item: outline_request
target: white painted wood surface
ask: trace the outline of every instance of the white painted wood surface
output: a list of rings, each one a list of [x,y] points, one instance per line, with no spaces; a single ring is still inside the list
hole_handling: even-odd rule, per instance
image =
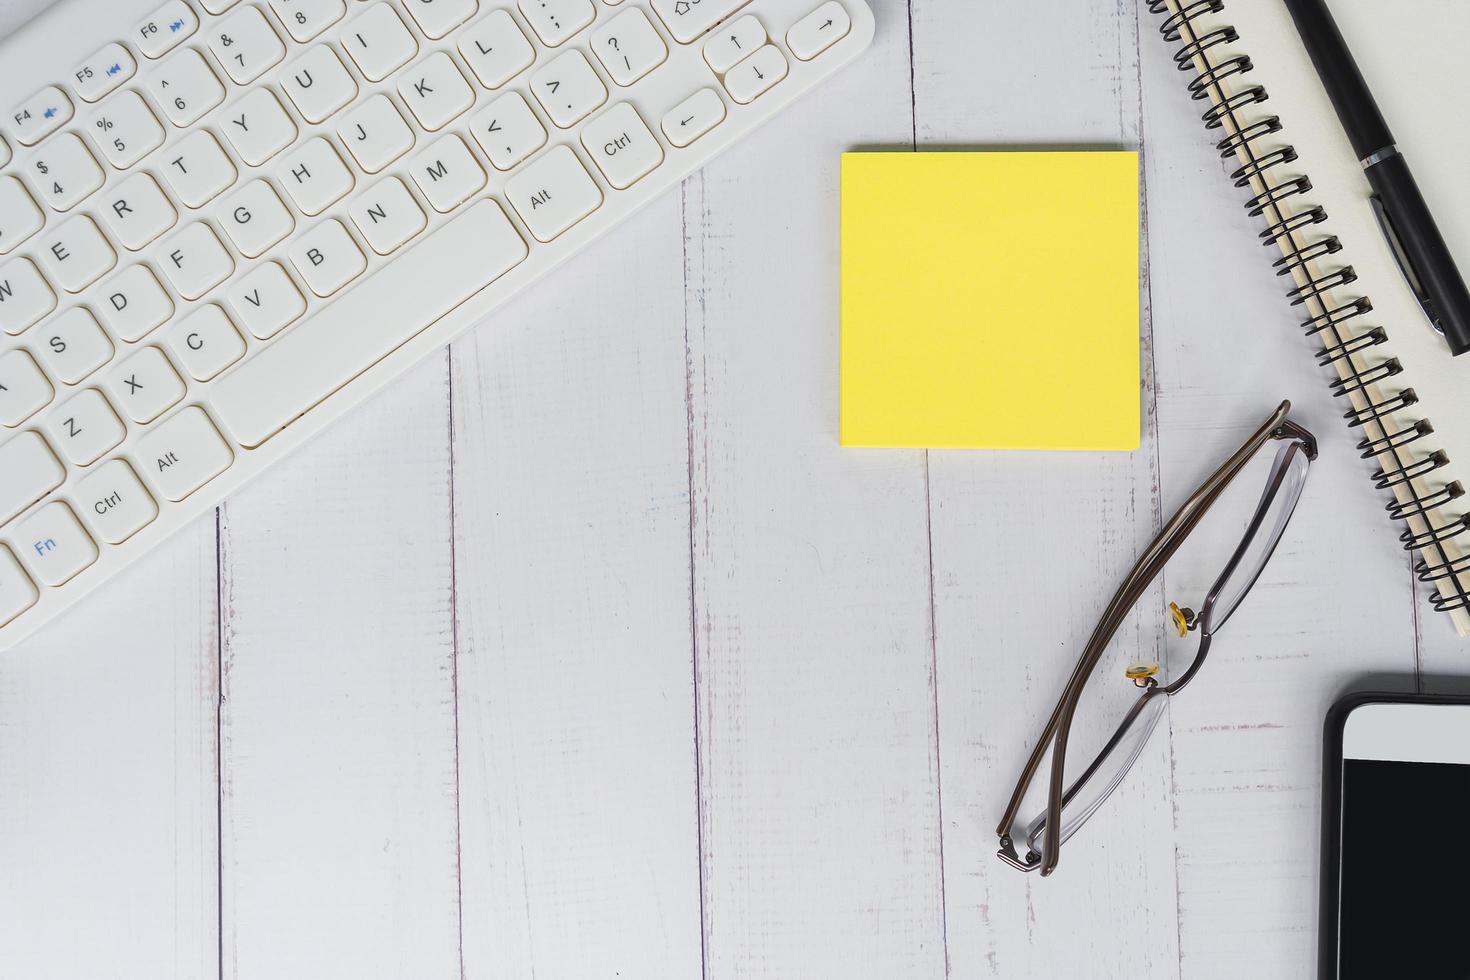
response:
[[[1464,646],[1426,606],[1243,214],[1149,17],[1134,0],[1022,3],[878,0],[879,36],[871,55],[564,270],[554,290],[523,299],[21,650],[0,660],[0,978],[660,978],[1299,977],[1309,973],[1315,932],[1318,730],[1326,704],[1366,674],[1389,686],[1462,689]],[[836,444],[837,158],[844,148],[928,146],[1140,146],[1145,180],[1145,445],[1131,456],[840,451]],[[1132,556],[1204,473],[1283,395],[1323,444],[1289,539],[1122,791],[1043,883],[996,862],[993,831],[1014,777],[1088,628]],[[1164,647],[1159,600],[1125,629],[1125,655]],[[0,0],[0,35],[40,8],[42,0]],[[1185,596],[1211,569],[1173,565],[1163,589]]]

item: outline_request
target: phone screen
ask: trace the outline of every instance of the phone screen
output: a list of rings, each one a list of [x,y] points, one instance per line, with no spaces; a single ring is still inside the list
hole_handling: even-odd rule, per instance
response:
[[[1341,875],[1339,905],[1339,977],[1343,980],[1411,975],[1425,980],[1470,977],[1470,927],[1459,895],[1470,877],[1470,836],[1464,818],[1470,811],[1470,767],[1464,730],[1431,732],[1431,738],[1449,737],[1451,741],[1428,747],[1406,745],[1404,730],[1366,745],[1363,738],[1353,739],[1350,727],[1343,759]],[[1442,761],[1448,757],[1461,757],[1466,761]]]

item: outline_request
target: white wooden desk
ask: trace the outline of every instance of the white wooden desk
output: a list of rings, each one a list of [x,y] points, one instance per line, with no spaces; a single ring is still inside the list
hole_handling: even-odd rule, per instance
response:
[[[984,977],[1306,977],[1314,955],[1319,722],[1345,683],[1376,672],[1391,686],[1445,687],[1467,652],[1423,600],[1265,259],[1150,18],[1136,0],[878,0],[879,36],[872,55],[573,264],[546,291],[518,302],[17,652],[0,660],[0,979],[305,978],[932,980]],[[1145,448],[1133,455],[852,452],[837,448],[837,165],[845,147],[922,145],[1142,146],[1146,199]],[[1284,395],[1323,445],[1288,541],[1121,793],[1043,883],[997,862],[993,829],[1022,758],[1103,601],[1167,512]],[[43,0],[3,0],[0,32],[25,20]],[[1137,642],[1152,647],[1165,624],[1149,611]]]

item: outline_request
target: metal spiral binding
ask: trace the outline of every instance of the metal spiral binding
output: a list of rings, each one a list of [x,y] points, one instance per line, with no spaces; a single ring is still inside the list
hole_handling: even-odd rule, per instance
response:
[[[1342,250],[1336,235],[1305,242],[1298,234],[1328,219],[1325,209],[1311,205],[1282,216],[1280,204],[1311,192],[1312,184],[1304,175],[1271,180],[1274,171],[1297,160],[1297,151],[1289,145],[1267,148],[1260,142],[1283,131],[1282,121],[1273,114],[1243,120],[1241,113],[1270,99],[1264,86],[1247,84],[1228,92],[1221,83],[1248,75],[1254,67],[1248,55],[1227,50],[1240,39],[1237,31],[1228,24],[1203,28],[1195,22],[1225,12],[1226,0],[1146,0],[1148,12],[1165,17],[1158,29],[1166,42],[1180,45],[1172,55],[1178,70],[1191,73],[1187,88],[1192,99],[1210,103],[1201,117],[1207,130],[1230,130],[1215,146],[1224,159],[1244,157],[1244,162],[1229,176],[1236,187],[1253,192],[1244,205],[1251,217],[1263,217],[1270,223],[1259,235],[1263,245],[1277,247],[1283,255],[1272,264],[1279,276],[1297,276],[1298,285],[1286,295],[1294,307],[1314,303],[1322,311],[1301,322],[1304,332],[1321,343],[1315,352],[1318,364],[1336,369],[1329,389],[1336,398],[1362,392],[1399,374],[1403,367],[1392,356],[1367,365],[1356,358],[1389,340],[1382,326],[1358,332],[1343,329],[1374,309],[1366,296],[1328,308],[1329,292],[1357,281],[1351,266],[1316,275],[1310,264]],[[1470,575],[1470,552],[1451,558],[1442,545],[1470,534],[1470,516],[1433,523],[1436,510],[1466,494],[1458,481],[1423,490],[1414,483],[1449,463],[1447,455],[1438,449],[1410,457],[1402,451],[1434,433],[1431,423],[1421,418],[1396,428],[1395,415],[1417,403],[1419,397],[1408,387],[1343,414],[1350,428],[1366,429],[1356,448],[1364,459],[1386,459],[1372,475],[1375,487],[1397,492],[1385,509],[1395,522],[1417,522],[1399,534],[1405,549],[1422,553],[1414,568],[1418,579],[1435,587],[1430,597],[1435,610],[1470,609],[1470,595],[1459,576]],[[1205,56],[1217,49],[1227,49],[1216,57]]]

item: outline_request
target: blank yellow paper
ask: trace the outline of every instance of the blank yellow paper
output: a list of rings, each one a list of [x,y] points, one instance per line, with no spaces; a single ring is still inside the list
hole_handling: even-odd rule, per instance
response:
[[[845,446],[1132,450],[1140,444],[1138,159],[1134,152],[877,152],[844,154],[842,165],[842,233],[841,442]]]

